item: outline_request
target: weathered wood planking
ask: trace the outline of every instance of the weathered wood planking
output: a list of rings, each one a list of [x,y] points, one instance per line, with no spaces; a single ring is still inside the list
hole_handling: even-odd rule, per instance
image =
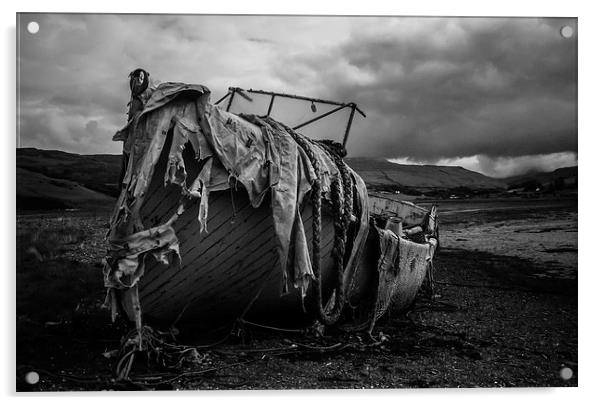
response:
[[[369,197],[369,209],[372,214],[391,216],[402,218],[404,227],[412,227],[421,224],[425,217],[429,212],[429,210],[418,206],[410,202],[404,201],[400,201],[381,196],[370,194]]]
[[[241,186],[237,191],[229,190],[211,193],[209,203],[208,232],[199,233],[198,202],[188,208],[174,225],[180,244],[181,263],[165,266],[148,258],[146,271],[139,284],[140,297],[143,315],[170,323],[183,312],[182,319],[199,319],[240,315],[252,300],[257,299],[253,305],[253,311],[301,312],[300,293],[289,284],[289,294],[282,296],[282,275],[277,254],[269,196],[257,209],[251,207],[245,190]],[[141,210],[144,225],[150,227],[166,221],[177,209],[180,193],[171,186],[163,187],[166,155],[162,155]],[[321,245],[321,263],[324,282],[323,288],[325,296],[329,296],[334,284],[333,263],[331,252],[334,240],[334,228],[328,207],[324,205]],[[312,234],[311,222],[312,212],[308,205],[302,212],[308,244],[311,252]],[[201,166],[190,159],[185,159],[190,176],[196,175]]]

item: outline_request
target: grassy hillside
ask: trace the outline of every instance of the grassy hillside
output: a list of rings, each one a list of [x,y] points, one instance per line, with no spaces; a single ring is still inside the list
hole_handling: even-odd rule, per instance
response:
[[[411,195],[424,193],[437,192],[445,190],[450,191],[458,190],[471,191],[500,190],[507,188],[506,183],[500,180],[488,177],[482,174],[456,166],[414,165],[403,165],[390,162],[385,159],[357,158],[346,158],[347,164],[360,174],[369,187],[375,189],[383,189],[398,190]]]
[[[117,186],[121,165],[121,155],[81,155],[58,151],[29,148],[19,148],[17,152],[16,160],[18,168],[22,168],[51,178],[68,180],[78,183],[84,187],[113,197],[117,197]]]
[[[75,182],[67,180],[51,178],[39,173],[33,172],[23,168],[17,167],[17,176],[16,180],[17,188],[17,210],[44,210],[78,208],[99,208],[110,207],[114,202],[114,198],[102,193],[87,188]]]

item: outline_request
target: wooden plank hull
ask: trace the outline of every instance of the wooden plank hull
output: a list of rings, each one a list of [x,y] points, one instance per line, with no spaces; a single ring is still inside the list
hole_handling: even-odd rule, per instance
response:
[[[242,188],[210,193],[207,232],[200,233],[198,217],[199,207],[198,201],[188,208],[173,225],[180,244],[180,263],[173,263],[168,266],[147,258],[145,274],[139,281],[139,295],[144,319],[167,324],[175,320],[213,323],[230,322],[248,309],[249,316],[267,315],[273,319],[285,317],[308,318],[303,312],[300,293],[296,288],[289,286],[290,293],[283,295],[283,276],[278,259],[270,201],[267,195],[261,206],[254,208],[250,205],[246,191]],[[165,159],[160,160],[141,211],[144,227],[151,227],[165,222],[176,211],[181,193],[178,187],[171,185],[163,187],[163,178]],[[328,208],[324,203],[321,245],[322,258],[321,262],[324,296],[329,297],[334,282],[333,265],[331,254],[334,237],[334,228]],[[302,211],[307,241],[311,253],[312,239],[312,209],[308,204]],[[187,170],[199,171],[198,162],[187,162]],[[189,173],[193,179],[196,173]]]
[[[259,207],[252,208],[246,190],[241,186],[211,193],[208,204],[207,230],[201,233],[199,219],[200,200],[193,199],[186,203],[184,212],[171,224],[179,243],[180,260],[173,260],[168,264],[159,263],[151,254],[145,258],[145,273],[138,281],[137,289],[141,312],[145,323],[168,326],[177,321],[179,325],[191,322],[207,332],[223,325],[231,325],[235,319],[243,316],[248,320],[261,320],[272,325],[304,324],[316,318],[305,312],[300,290],[288,282],[288,292],[284,294],[284,277],[279,259],[269,193]],[[379,266],[384,256],[400,257],[398,253],[383,254],[380,238],[372,230],[365,246],[358,252],[359,268],[350,272],[352,283],[345,288],[347,298],[353,307],[364,307],[367,319],[374,319],[374,310],[383,304],[378,302],[384,288],[389,289],[393,295],[392,300],[387,299],[385,306],[405,307],[412,302],[425,276],[426,268],[424,263],[414,268],[406,266],[392,278],[385,280]],[[164,147],[139,211],[144,229],[150,229],[168,222],[181,205],[182,187],[164,181],[169,149]],[[334,242],[334,225],[328,202],[322,205],[321,258],[322,297],[325,302],[330,298],[337,282],[332,253]],[[430,211],[414,205],[371,197],[370,209],[381,220],[391,213],[402,218],[405,225],[421,222]],[[312,254],[313,236],[311,203],[300,206],[308,248]],[[188,149],[183,154],[188,179],[196,178],[202,166]],[[310,286],[305,299],[310,301],[315,293]],[[416,250],[411,245],[403,249]],[[128,312],[132,320],[137,318]]]

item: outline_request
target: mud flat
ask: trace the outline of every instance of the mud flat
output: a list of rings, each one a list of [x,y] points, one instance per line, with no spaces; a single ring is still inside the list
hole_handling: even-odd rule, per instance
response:
[[[372,339],[364,334],[348,334],[328,329],[325,335],[267,330],[249,325],[220,345],[201,350],[197,363],[177,370],[160,370],[140,365],[133,375],[154,377],[134,383],[118,383],[112,380],[112,363],[101,354],[117,347],[121,336],[130,327],[122,322],[111,325],[108,312],[100,308],[104,295],[101,274],[102,244],[107,218],[103,216],[70,215],[19,217],[17,225],[17,325],[16,384],[19,391],[61,390],[363,388],[576,386],[578,382],[577,345],[577,250],[576,200],[544,201],[441,202],[442,246],[436,263],[437,297],[432,299],[423,294],[406,314],[391,313],[378,323]],[[29,370],[40,374],[40,382],[29,386],[23,377]]]
[[[500,201],[495,204],[479,202],[471,203],[470,201],[454,203],[441,202],[441,219],[444,230],[440,242],[452,248],[471,250],[521,258],[535,262],[544,271],[533,276],[540,277],[575,279],[577,275],[577,252],[578,248],[577,203],[576,199]]]

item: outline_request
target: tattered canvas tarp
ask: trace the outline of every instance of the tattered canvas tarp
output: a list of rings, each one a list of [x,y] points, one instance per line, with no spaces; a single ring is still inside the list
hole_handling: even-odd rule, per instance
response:
[[[318,179],[324,200],[329,200],[333,178],[341,174],[330,153],[317,142],[308,142],[310,150],[302,148],[292,137],[288,128],[270,119],[251,116],[245,118],[225,111],[209,102],[209,90],[203,86],[178,83],[162,83],[151,95],[142,112],[137,115],[115,136],[115,140],[123,140],[129,160],[122,190],[112,217],[109,235],[110,251],[105,272],[105,283],[116,302],[136,298],[133,291],[144,274],[145,257],[149,255],[168,264],[178,260],[178,242],[174,226],[178,218],[190,203],[199,204],[198,226],[200,232],[212,232],[207,227],[207,219],[211,212],[208,202],[209,193],[243,186],[253,207],[259,207],[266,195],[270,195],[274,229],[285,292],[290,281],[305,294],[310,280],[314,277],[299,207],[310,191],[314,182]],[[164,176],[165,183],[179,186],[182,194],[180,207],[166,223],[146,229],[140,217],[140,209],[146,197],[154,172],[170,131],[173,131],[167,166]],[[367,194],[362,179],[355,175],[354,195],[363,209],[354,216],[360,227],[352,254],[357,255],[367,232]],[[191,145],[202,169],[193,180],[189,179],[183,156],[184,147]],[[312,164],[308,151],[319,165]]]

